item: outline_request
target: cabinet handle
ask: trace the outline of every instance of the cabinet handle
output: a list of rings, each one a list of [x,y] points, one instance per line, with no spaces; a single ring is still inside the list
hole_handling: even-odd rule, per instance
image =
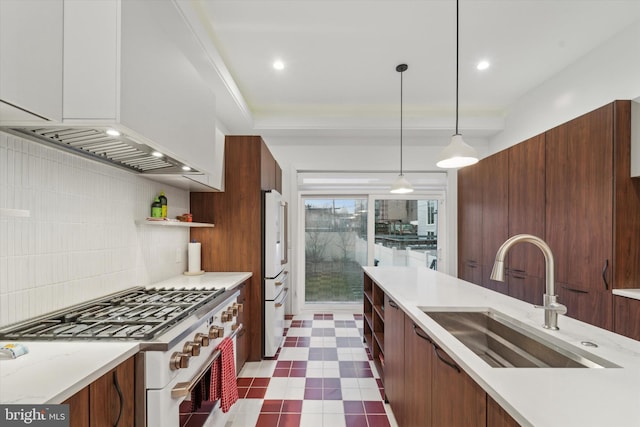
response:
[[[605,290],[607,290],[609,289],[609,285],[607,281],[606,274],[608,267],[608,259],[605,259],[605,263],[602,272],[602,278],[605,286]]]
[[[124,398],[118,379],[117,372],[113,371],[113,383],[115,387],[119,397],[119,401],[120,405],[118,416],[115,423],[114,422],[114,427],[118,427],[120,421],[123,413],[124,405]]]
[[[389,299],[389,304],[392,308],[397,309],[398,309],[398,306],[393,300]]]
[[[566,286],[562,286],[562,288],[568,291],[576,293],[588,294],[589,292],[584,290],[572,288]]]
[[[462,373],[459,367],[455,364],[446,360],[439,352],[439,348],[434,344],[433,345],[434,351],[439,360],[458,372],[458,373]]]
[[[415,323],[414,322],[413,327],[414,333],[419,337],[425,340],[433,345],[433,343],[429,337],[425,336],[418,332],[419,329]]]

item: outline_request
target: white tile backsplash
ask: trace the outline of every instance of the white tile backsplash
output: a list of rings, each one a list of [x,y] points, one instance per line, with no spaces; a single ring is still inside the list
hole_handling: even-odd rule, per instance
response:
[[[30,210],[31,217],[0,217],[0,327],[134,286],[150,284],[183,273],[187,267],[186,252],[190,229],[136,225],[135,221],[148,217],[153,198],[164,190],[168,199],[170,218],[189,211],[189,191],[157,183],[131,173],[39,144],[4,132],[0,132],[0,208]],[[176,262],[176,249],[182,252],[181,262]]]

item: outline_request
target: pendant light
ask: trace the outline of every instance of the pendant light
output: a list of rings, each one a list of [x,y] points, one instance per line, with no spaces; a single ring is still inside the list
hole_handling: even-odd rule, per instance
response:
[[[462,136],[459,132],[458,128],[459,102],[459,12],[459,0],[456,0],[456,102],[455,133],[452,137],[451,141],[448,146],[443,149],[436,165],[441,168],[449,169],[465,167],[474,164],[478,162],[478,156],[475,149],[463,141]]]
[[[400,173],[392,185],[390,192],[396,194],[404,194],[413,192],[414,190],[410,183],[406,179],[403,174],[402,161],[403,163],[403,151],[402,153],[403,143],[402,135],[403,128],[403,124],[402,120],[403,116],[403,90],[402,92],[403,84],[403,74],[408,68],[407,64],[400,64],[396,67],[396,71],[400,73],[401,78],[400,93],[400,163]]]

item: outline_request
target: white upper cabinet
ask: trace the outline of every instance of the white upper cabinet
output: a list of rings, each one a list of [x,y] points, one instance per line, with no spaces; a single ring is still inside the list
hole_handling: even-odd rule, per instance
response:
[[[213,68],[204,50],[173,1],[121,0],[88,1],[84,0],[64,0],[64,87],[63,118],[65,123],[115,124],[130,135],[142,139],[149,145],[207,174],[218,174],[221,167],[221,159],[216,159],[215,138],[215,95],[207,82]]]
[[[43,121],[47,120],[60,121],[62,116],[63,1],[59,0],[0,0],[0,102],[0,121]]]

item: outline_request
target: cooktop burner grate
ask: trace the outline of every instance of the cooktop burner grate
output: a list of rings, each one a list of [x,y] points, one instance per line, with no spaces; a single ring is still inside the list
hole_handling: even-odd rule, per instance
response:
[[[117,295],[93,301],[13,326],[0,331],[0,339],[8,340],[52,340],[57,339],[80,340],[105,340],[109,339],[130,340],[150,340],[160,333],[184,319],[200,308],[210,303],[224,293],[225,289],[195,289],[137,288]]]

